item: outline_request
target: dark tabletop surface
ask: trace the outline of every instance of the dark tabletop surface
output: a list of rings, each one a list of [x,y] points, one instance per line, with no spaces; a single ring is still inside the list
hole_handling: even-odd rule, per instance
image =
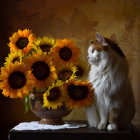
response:
[[[87,125],[86,127],[80,128],[68,129],[50,130],[17,130],[11,129],[9,133],[9,140],[33,140],[31,139],[36,140],[58,139],[63,140],[87,140],[85,139],[92,140],[98,140],[102,139],[111,140],[132,140],[133,138],[133,132],[131,131],[126,130],[112,131],[102,130],[98,130],[94,128],[90,128],[87,123],[86,121],[68,121],[68,123],[86,123]]]

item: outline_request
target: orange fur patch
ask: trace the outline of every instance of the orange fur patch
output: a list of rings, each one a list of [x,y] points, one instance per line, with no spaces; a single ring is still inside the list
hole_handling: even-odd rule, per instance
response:
[[[122,51],[115,42],[107,38],[105,38],[105,41],[109,44],[110,48],[116,52],[118,54],[123,57],[125,57],[124,53]]]
[[[98,51],[107,51],[109,48],[109,46],[103,46],[98,42],[94,42],[93,45],[94,45],[94,49]]]
[[[109,123],[117,123],[118,119],[118,117],[120,114],[120,109],[112,109],[109,113]]]
[[[95,50],[100,51],[106,51],[110,48],[114,51],[119,55],[123,57],[125,57],[124,53],[122,51],[115,42],[107,38],[105,38],[105,42],[106,42],[110,45],[108,46],[102,46],[98,41],[94,41],[93,43],[94,47]]]

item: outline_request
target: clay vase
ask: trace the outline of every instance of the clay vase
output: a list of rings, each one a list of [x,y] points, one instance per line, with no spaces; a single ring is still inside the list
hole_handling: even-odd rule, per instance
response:
[[[34,93],[30,93],[29,96],[29,102],[31,111],[37,116],[41,118],[42,119],[38,122],[41,124],[57,125],[61,125],[64,124],[63,119],[63,117],[68,116],[66,115],[70,114],[71,110],[67,107],[66,108],[65,104],[62,106],[56,109],[52,109],[44,108],[42,107],[43,103],[43,99],[42,94],[38,93],[40,94],[35,93],[34,95]]]

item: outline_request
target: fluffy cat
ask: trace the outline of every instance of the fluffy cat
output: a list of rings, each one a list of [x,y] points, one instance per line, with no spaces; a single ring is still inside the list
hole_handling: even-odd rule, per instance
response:
[[[95,90],[95,102],[91,106],[86,108],[86,113],[89,124],[91,127],[95,127],[99,129],[117,130],[119,128],[125,129],[129,129],[130,128],[131,120],[132,120],[134,116],[135,110],[134,100],[131,87],[128,76],[129,67],[124,55],[120,48],[112,41],[108,39],[103,37],[100,33],[96,33],[96,42],[91,41],[91,44],[88,50],[88,61],[91,65],[91,69],[89,73],[89,80],[93,86]]]

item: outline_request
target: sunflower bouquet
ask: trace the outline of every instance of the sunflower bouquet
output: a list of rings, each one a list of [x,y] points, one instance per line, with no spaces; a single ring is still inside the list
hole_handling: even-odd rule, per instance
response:
[[[9,44],[10,52],[6,58],[6,62],[5,62],[3,67],[1,67],[0,82],[0,89],[3,90],[2,93],[4,96],[12,98],[25,98],[26,104],[26,112],[28,109],[28,100],[30,94],[35,92],[40,93],[43,103],[42,107],[50,110],[54,110],[60,107],[64,104],[72,110],[72,109],[76,107],[80,108],[86,106],[90,106],[94,99],[93,95],[94,91],[90,83],[86,80],[85,80],[88,73],[88,68],[89,67],[85,66],[86,62],[84,62],[80,56],[81,52],[79,48],[76,46],[74,41],[69,39],[55,39],[44,36],[43,38],[37,37],[33,34],[31,30],[27,29],[23,30],[19,30],[12,35],[9,39]]]

